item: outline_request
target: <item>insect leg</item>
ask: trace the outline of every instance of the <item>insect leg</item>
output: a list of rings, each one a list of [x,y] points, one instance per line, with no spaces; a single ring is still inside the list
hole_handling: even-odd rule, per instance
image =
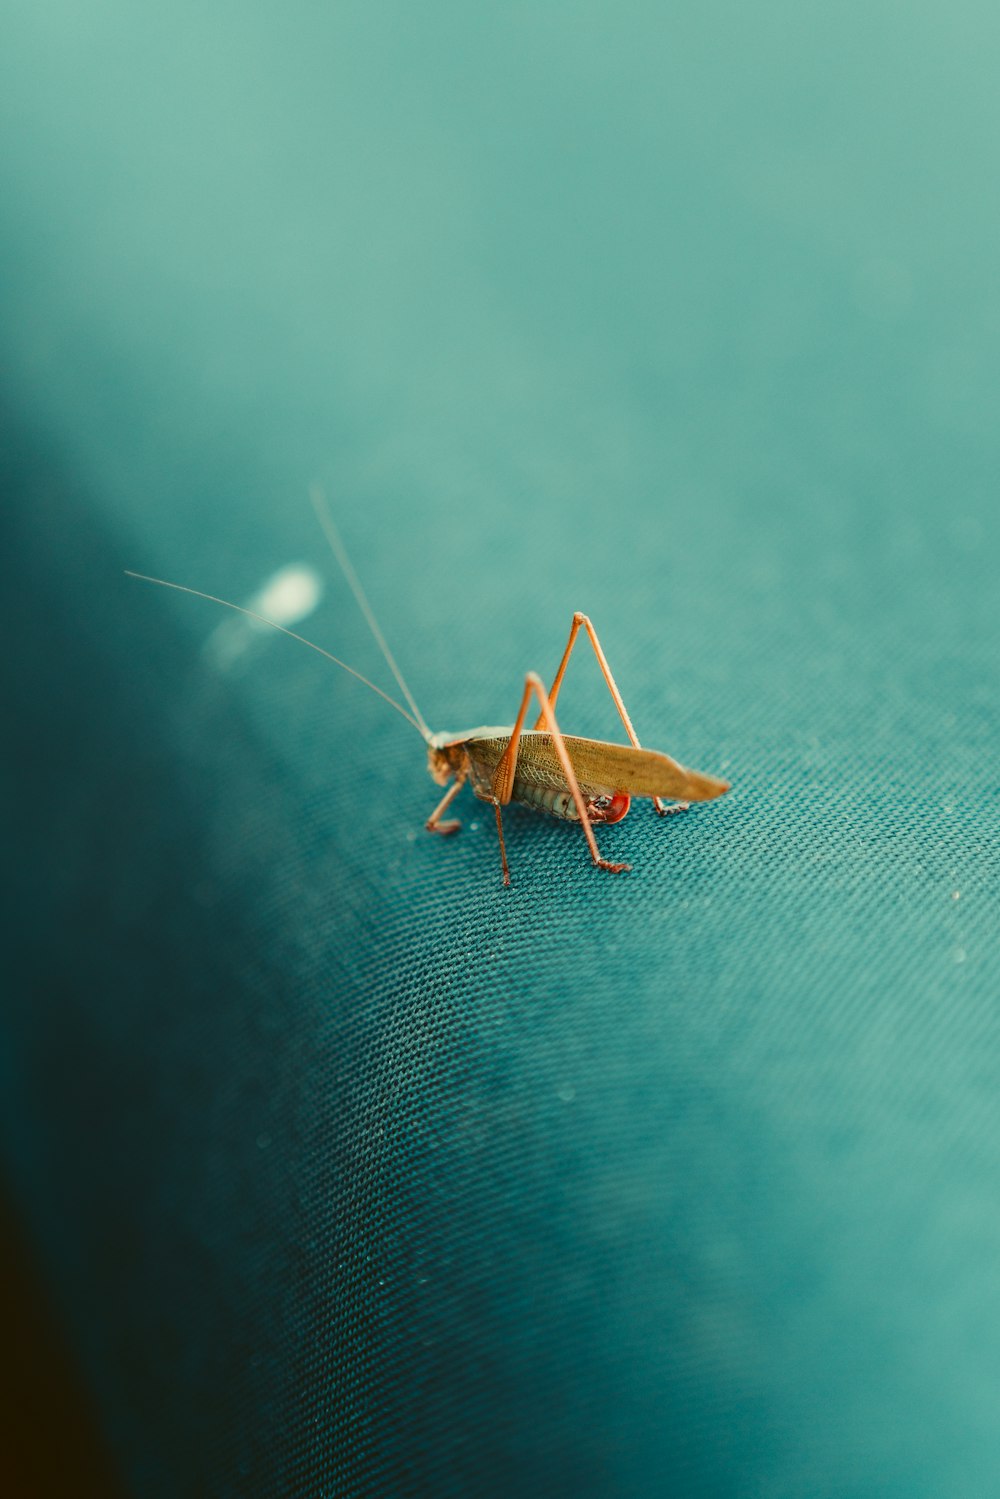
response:
[[[577,610],[573,617],[568,641],[549,694],[549,704],[554,708],[566,669],[581,626],[585,628],[604,678],[623,723],[630,741],[635,748],[642,748],[591,621],[588,616]],[[689,803],[678,802],[668,806],[658,797],[653,797],[653,804],[658,814],[662,816],[688,809]],[[542,728],[544,715],[540,715],[535,726],[536,730]]]
[[[499,806],[507,804],[512,798],[517,761],[518,747],[532,694],[537,698],[540,708],[540,725],[548,730],[585,834],[593,861],[596,866],[616,872],[629,869],[629,864],[611,862],[601,858],[587,813],[586,805],[561,733],[541,679],[532,671],[526,675],[524,692],[518,715],[508,743],[494,773],[492,788],[497,808],[498,828],[499,824]]]
[[[425,823],[426,830],[444,835],[454,833],[460,828],[461,824],[457,818],[442,822],[441,817],[461,789],[464,783],[464,778],[457,778],[451,786]]]
[[[493,803],[495,812],[502,864],[503,883],[508,887],[510,883],[510,875],[506,852],[502,821],[501,806],[500,802],[494,796]]]

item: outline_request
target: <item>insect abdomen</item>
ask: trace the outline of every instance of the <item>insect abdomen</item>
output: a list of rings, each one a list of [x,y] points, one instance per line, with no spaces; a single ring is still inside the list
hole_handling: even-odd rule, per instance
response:
[[[563,820],[579,822],[579,815],[572,794],[568,789],[542,785],[515,777],[512,800],[533,809]],[[622,820],[629,810],[630,796],[624,792],[611,795],[589,795],[583,792],[589,821],[593,823],[613,823]]]
[[[539,767],[527,754],[519,760],[512,790],[512,799],[530,809],[567,821],[580,822],[575,802],[564,780],[556,778],[559,773],[548,766]],[[506,743],[501,737],[471,741],[465,747],[470,786],[477,796],[486,801],[493,800],[492,782],[495,769]],[[594,823],[614,823],[622,820],[629,810],[631,797],[626,791],[597,789],[584,785],[581,789],[589,822]]]

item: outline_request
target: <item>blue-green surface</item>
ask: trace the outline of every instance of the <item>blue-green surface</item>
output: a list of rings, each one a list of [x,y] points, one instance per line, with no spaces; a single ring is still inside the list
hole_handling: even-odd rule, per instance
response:
[[[2,1155],[136,1494],[724,1496],[967,1499],[1000,1489],[1000,1088],[997,675],[1000,638],[998,12],[989,4],[584,4],[76,5],[5,5],[0,74],[0,306],[3,334],[4,901],[12,956],[2,1014]],[[321,481],[423,711],[436,728],[510,719],[526,669],[553,672],[574,607],[592,614],[642,738],[734,783],[728,798],[663,825],[642,807],[599,840],[635,870],[618,878],[589,869],[578,830],[511,813],[512,888],[501,889],[494,829],[471,801],[457,840],[419,831],[435,799],[418,736],[345,676],[281,638],[256,638],[231,668],[200,647],[221,620],[208,606],[126,581],[126,565],[244,601],[285,563],[308,563],[330,583],[305,632],[371,674],[384,673],[305,498]],[[568,730],[617,734],[596,668],[580,654],[559,703]]]

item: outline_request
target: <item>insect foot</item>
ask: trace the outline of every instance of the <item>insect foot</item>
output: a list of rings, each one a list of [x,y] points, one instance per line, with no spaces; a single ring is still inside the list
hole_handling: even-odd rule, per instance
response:
[[[665,804],[658,798],[654,798],[654,807],[659,816],[664,817],[690,810],[690,803],[686,801],[681,801]]]
[[[425,831],[434,832],[443,836],[447,836],[455,834],[461,827],[461,822],[458,818],[442,822],[436,822],[432,819],[428,819],[425,825]]]

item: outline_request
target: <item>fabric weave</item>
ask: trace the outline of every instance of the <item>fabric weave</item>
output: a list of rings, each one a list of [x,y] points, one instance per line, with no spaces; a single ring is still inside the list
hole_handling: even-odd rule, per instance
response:
[[[516,7],[490,14],[462,4],[165,10],[107,4],[19,11],[0,59],[0,109],[30,126],[0,163],[6,337],[2,506],[4,979],[0,1151],[132,1491],[145,1496],[715,1496],[969,1499],[1000,1482],[1000,1208],[997,683],[996,26],[976,0],[948,13],[878,0],[859,18],[829,5]],[[453,839],[421,831],[436,798],[420,738],[375,697],[291,641],[247,630],[229,661],[210,645],[222,611],[124,578],[128,566],[244,602],[289,562],[316,569],[329,586],[302,632],[392,687],[311,515],[308,483],[324,483],[382,626],[434,730],[511,720],[528,670],[552,676],[575,608],[591,614],[642,741],[733,784],[725,799],[662,822],[642,803],[597,839],[631,874],[594,871],[579,830],[513,808],[505,818],[513,884],[504,891],[490,811],[464,794]],[[582,643],[559,701],[566,731],[617,738],[614,708]]]

